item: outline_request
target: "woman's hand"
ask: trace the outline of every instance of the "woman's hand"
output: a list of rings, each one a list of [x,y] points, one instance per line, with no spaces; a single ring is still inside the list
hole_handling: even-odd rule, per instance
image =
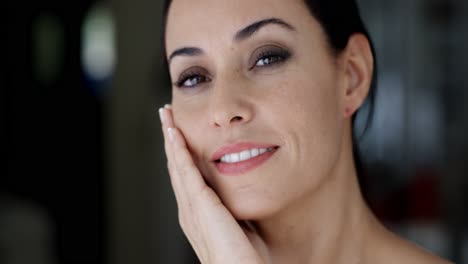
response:
[[[248,237],[258,242],[258,237],[251,231],[242,228],[221,201],[215,192],[205,182],[200,172],[196,166],[186,146],[185,140],[181,132],[174,125],[171,108],[167,106],[160,109],[165,145],[165,150],[168,161],[168,167],[172,185],[176,198],[178,206],[179,221],[183,231],[191,244],[198,257],[202,263],[262,263],[261,259]]]

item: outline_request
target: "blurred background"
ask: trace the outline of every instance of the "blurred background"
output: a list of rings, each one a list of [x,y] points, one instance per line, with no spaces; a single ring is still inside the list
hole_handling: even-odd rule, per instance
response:
[[[44,0],[34,2],[8,1],[2,4],[1,28],[0,121],[0,150],[4,158],[0,172],[0,264],[111,263],[197,263],[178,226],[175,202],[166,171],[157,108],[171,100],[161,69],[160,38],[161,2],[154,0],[88,0],[72,1]],[[360,142],[367,171],[363,183],[370,205],[381,220],[393,230],[432,251],[459,263],[468,263],[467,197],[468,171],[468,51],[468,0],[359,0],[362,14],[376,45],[379,71],[379,85],[375,112],[372,125]]]

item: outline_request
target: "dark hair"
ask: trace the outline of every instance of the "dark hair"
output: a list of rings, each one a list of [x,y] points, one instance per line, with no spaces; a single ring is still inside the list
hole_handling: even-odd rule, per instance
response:
[[[377,66],[375,50],[369,34],[361,18],[357,4],[355,0],[303,0],[308,8],[312,16],[321,24],[331,48],[337,54],[343,51],[347,46],[349,38],[356,33],[364,34],[369,41],[374,59],[374,68],[370,90],[367,98],[368,108],[364,129],[362,135],[366,132],[371,123],[377,85]],[[364,180],[363,179],[364,175],[363,166],[360,156],[359,148],[357,142],[359,138],[353,132],[353,152],[359,180],[362,189],[366,189]],[[167,18],[171,0],[165,0],[163,8],[163,44],[163,56],[165,56],[165,34]],[[360,109],[352,118],[353,125],[355,124],[356,116],[362,112]],[[164,68],[168,72],[166,59],[164,59]],[[365,190],[363,191],[365,197]]]

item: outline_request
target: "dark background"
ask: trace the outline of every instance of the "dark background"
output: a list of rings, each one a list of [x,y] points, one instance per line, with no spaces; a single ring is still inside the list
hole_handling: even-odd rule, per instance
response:
[[[14,258],[23,263],[103,263],[104,258],[106,189],[105,184],[106,178],[104,160],[103,123],[105,102],[94,94],[83,77],[80,61],[80,35],[83,18],[94,1],[10,1],[2,4],[2,35],[1,132],[1,148],[7,161],[1,166],[0,227],[2,237],[0,247],[0,263],[12,263]],[[54,14],[61,25],[63,32],[63,55],[58,72],[53,80],[43,84],[35,73],[37,65],[35,50],[34,27],[38,17],[45,13]],[[10,245],[22,248],[14,252]]]
[[[47,0],[29,3],[9,1],[1,6],[1,22],[0,128],[0,151],[6,159],[0,165],[0,263],[193,263],[193,256],[178,226],[175,204],[166,171],[157,108],[170,100],[160,69],[160,2],[153,0],[66,1]],[[468,1],[444,0],[360,0],[361,10],[376,45],[379,68],[379,87],[373,124],[360,143],[366,167],[365,190],[374,211],[391,229],[429,249],[458,263],[468,263],[467,201],[468,141],[468,51]],[[97,48],[98,70],[111,65],[110,75],[93,76],[83,61],[86,47]],[[86,44],[88,40],[108,36],[103,49],[99,41]],[[85,23],[94,21],[89,27],[97,33],[88,38]],[[107,53],[115,55],[109,63]]]

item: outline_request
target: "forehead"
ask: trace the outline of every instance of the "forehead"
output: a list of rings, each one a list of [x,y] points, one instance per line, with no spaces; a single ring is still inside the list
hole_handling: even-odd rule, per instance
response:
[[[173,0],[168,15],[166,34],[166,47],[168,52],[181,46],[195,46],[202,47],[214,42],[221,43],[225,43],[225,41],[231,41],[235,33],[240,29],[251,23],[261,19],[274,18],[280,18],[291,24],[300,31],[304,27],[310,26],[310,22],[314,20],[310,14],[302,0]]]

